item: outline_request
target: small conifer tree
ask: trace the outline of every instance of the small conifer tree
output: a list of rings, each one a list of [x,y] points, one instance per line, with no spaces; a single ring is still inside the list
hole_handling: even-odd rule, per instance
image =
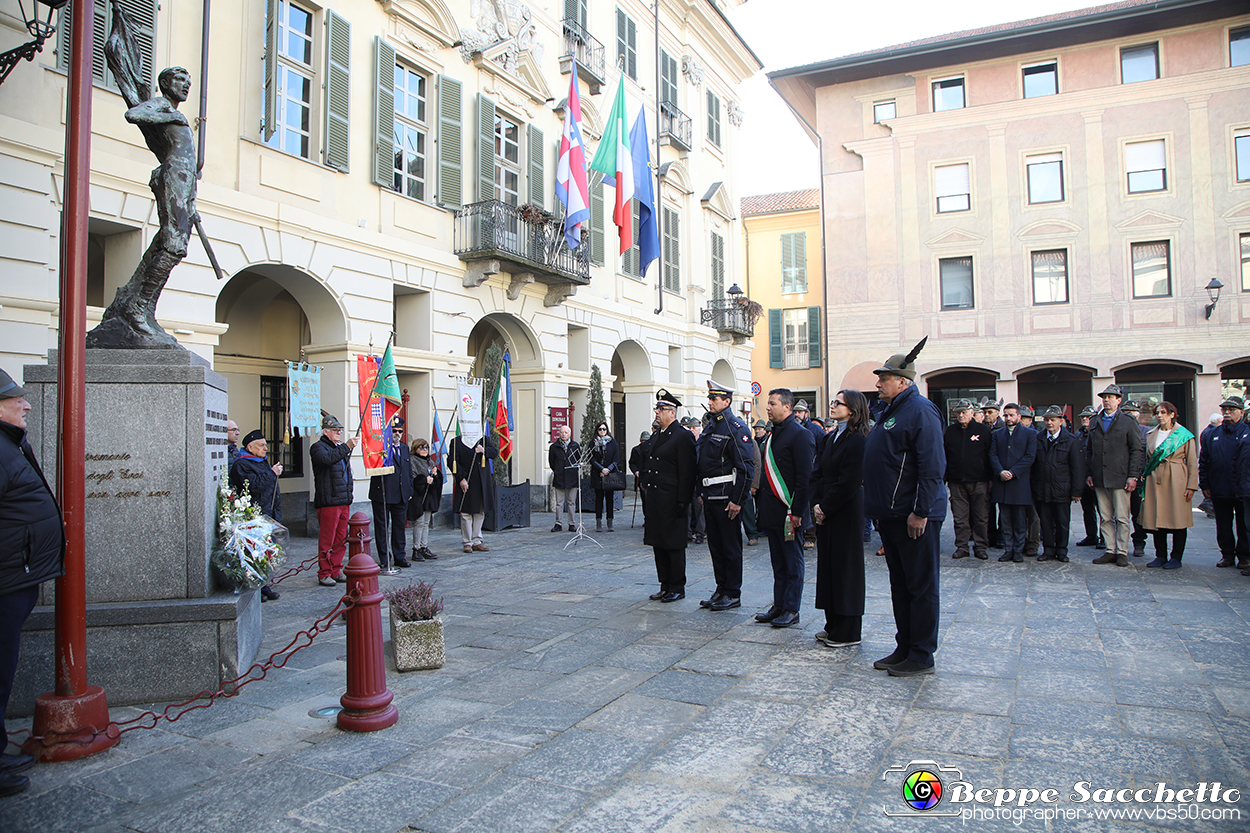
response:
[[[582,451],[583,470],[588,471],[596,437],[595,428],[600,422],[606,422],[606,416],[603,392],[603,384],[601,372],[598,366],[594,363],[591,370],[587,407],[582,426],[580,443]]]

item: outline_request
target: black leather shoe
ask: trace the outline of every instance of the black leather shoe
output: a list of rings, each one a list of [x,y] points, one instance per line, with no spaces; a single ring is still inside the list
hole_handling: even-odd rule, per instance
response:
[[[662,589],[654,593],[650,594],[649,599],[658,601],[662,599],[666,595],[668,591],[664,589]]]
[[[770,624],[775,628],[784,628],[793,626],[799,624],[800,620],[800,613],[793,611],[784,611],[772,620]]]
[[[561,523],[556,523],[551,530],[551,532],[559,532],[563,530]]]
[[[1046,553],[1042,553],[1037,557],[1037,561],[1040,562],[1048,561],[1054,559],[1051,555]]]
[[[983,551],[975,551],[975,557],[980,560],[988,560],[988,554]]]
[[[266,585],[261,588],[262,601],[275,600],[280,599],[280,593],[274,590],[270,586]]]
[[[1014,563],[1023,563],[1023,557],[1021,553],[1016,553],[1012,559]]]
[[[1069,556],[1065,554],[1061,554],[1056,556],[1056,560],[1062,563],[1069,563]]]
[[[28,788],[30,783],[28,777],[8,771],[0,771],[0,797],[18,794],[24,791]]]
[[[887,668],[889,676],[904,677],[933,674],[935,670],[932,664],[925,666],[913,660],[905,659],[904,660]]]
[[[19,773],[27,770],[34,766],[35,760],[33,756],[26,754],[9,755],[0,755],[0,772]]]
[[[718,591],[713,593],[711,597],[699,602],[700,607],[705,608],[712,608],[722,597]]]
[[[708,607],[713,611],[722,611],[735,608],[739,608],[741,605],[740,598],[729,597],[722,594],[718,600]]]
[[[1093,546],[1097,544],[1097,539],[1091,536],[1087,536],[1076,543],[1076,546],[1086,547],[1087,546]]]
[[[677,601],[685,598],[685,593],[682,591],[669,591],[662,596],[659,600],[663,603],[668,603]]]
[[[881,670],[886,670],[902,662],[907,659],[907,654],[897,650],[889,655],[873,662],[874,669]]]
[[[422,549],[421,554],[425,560],[437,560],[438,556],[430,551],[428,547]]]
[[[405,559],[399,559],[397,558],[394,563],[396,567],[403,568],[408,568],[412,567],[412,563]]]
[[[998,562],[1008,562],[1013,561],[1014,557],[1011,553],[1006,553],[997,559]]]
[[[961,559],[969,557],[969,553],[966,551],[957,551],[952,554],[952,559]]]
[[[771,606],[765,611],[754,616],[755,620],[762,623],[770,622],[782,614],[784,611],[775,606]]]

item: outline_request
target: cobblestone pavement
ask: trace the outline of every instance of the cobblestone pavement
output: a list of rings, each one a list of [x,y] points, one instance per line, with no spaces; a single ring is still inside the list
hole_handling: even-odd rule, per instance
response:
[[[886,566],[867,544],[868,602],[862,646],[829,650],[812,639],[824,622],[806,592],[802,628],[774,629],[752,621],[772,596],[767,543],[746,549],[744,608],[715,614],[697,607],[713,586],[706,546],[690,546],[688,598],[668,605],[646,599],[657,586],[651,554],[624,511],[615,531],[566,547],[569,533],[550,533],[552,515],[535,514],[532,528],[487,535],[490,553],[461,554],[457,531],[437,529],[431,543],[442,558],[382,579],[384,589],[417,577],[433,581],[446,602],[447,663],[437,671],[387,674],[401,716],[396,726],[371,734],[346,733],[309,711],[336,705],[345,688],[345,627],[337,625],[239,696],[155,729],[130,732],[112,749],[83,761],[36,766],[29,792],[0,801],[0,831],[37,831],[354,831],[641,833],[654,830],[736,833],[914,830],[919,821],[884,814],[904,811],[902,774],[887,769],[923,759],[945,768],[946,799],[934,812],[950,810],[955,779],[983,788],[1057,788],[1059,805],[1034,802],[1029,817],[976,822],[992,830],[1230,830],[1250,827],[1250,799],[1193,809],[1241,810],[1241,820],[1182,817],[1110,821],[1075,817],[1092,806],[1067,799],[1077,781],[1091,788],[1194,788],[1203,781],[1250,791],[1250,579],[1216,566],[1213,522],[1198,514],[1182,571],[1090,565],[1095,550],[1074,547],[1072,564],[953,561],[950,523],[943,528],[942,624],[936,676],[895,680],[870,665],[894,648]],[[284,581],[280,601],[264,604],[264,658],[333,607],[341,591],[319,587],[311,571]],[[315,552],[315,541],[296,540],[291,564]],[[1164,804],[1093,805],[1153,812]],[[117,721],[139,714],[138,707],[114,707]],[[808,551],[808,583],[814,581],[815,552]]]

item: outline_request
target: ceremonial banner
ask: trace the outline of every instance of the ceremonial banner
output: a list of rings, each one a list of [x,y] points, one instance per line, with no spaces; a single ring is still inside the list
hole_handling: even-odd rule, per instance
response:
[[[509,461],[513,450],[511,436],[511,423],[509,358],[506,352],[501,364],[499,381],[496,390],[496,401],[493,418],[494,422],[494,431],[499,449],[499,457],[505,462]]]
[[[456,413],[457,433],[463,443],[471,448],[484,436],[481,406],[482,392],[482,379],[457,379],[457,409]]]
[[[321,419],[320,408],[320,372],[321,368],[305,364],[287,362],[288,370],[289,412],[289,423],[292,428],[298,428],[303,436],[315,436],[320,430]]]
[[[398,405],[377,395],[375,388],[378,383],[380,364],[378,357],[358,355],[358,380],[360,411],[362,415],[360,437],[366,477],[393,473],[393,466],[388,464],[387,451],[390,445],[390,419],[400,409]]]

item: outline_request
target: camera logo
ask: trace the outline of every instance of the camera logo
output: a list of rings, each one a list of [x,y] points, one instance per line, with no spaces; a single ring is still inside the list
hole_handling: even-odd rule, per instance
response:
[[[887,816],[951,818],[960,816],[959,811],[943,811],[940,806],[945,792],[944,783],[962,782],[962,772],[956,767],[944,766],[928,760],[913,760],[902,766],[895,765],[887,768],[883,774],[883,780],[900,784],[901,806],[883,807],[883,813]]]

